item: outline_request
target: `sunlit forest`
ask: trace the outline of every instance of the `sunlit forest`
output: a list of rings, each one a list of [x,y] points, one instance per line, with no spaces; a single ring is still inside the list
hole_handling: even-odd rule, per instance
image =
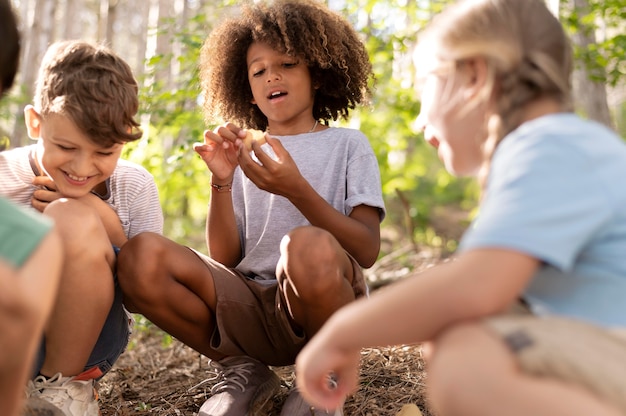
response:
[[[125,146],[123,157],[143,165],[155,178],[165,219],[164,235],[178,242],[205,252],[205,222],[210,194],[210,172],[191,147],[203,138],[203,131],[221,124],[223,120],[202,117],[197,65],[201,45],[216,23],[236,12],[241,1],[229,0],[11,0],[19,19],[22,36],[20,67],[16,83],[0,107],[0,150],[29,144],[22,111],[31,102],[39,64],[48,45],[63,39],[84,39],[108,45],[130,64],[140,85],[139,119],[144,133],[141,140]],[[423,139],[414,122],[421,107],[414,83],[415,68],[411,56],[422,27],[450,0],[325,0],[332,9],[348,18],[361,35],[373,64],[372,95],[370,105],[353,110],[348,121],[334,121],[332,125],[353,127],[361,130],[369,139],[379,163],[387,214],[382,224],[382,246],[378,261],[365,273],[372,290],[442,261],[456,250],[461,235],[474,215],[480,194],[479,185],[471,178],[455,178],[446,172],[435,151]],[[98,384],[99,404],[102,416],[135,415],[196,415],[212,387],[195,388],[208,375],[206,358],[153,326],[145,317],[137,315],[131,342],[114,367]],[[575,52],[575,72],[572,80],[577,113],[611,127],[626,139],[626,0],[545,0],[571,36]],[[424,393],[426,372],[420,345],[364,349],[362,353],[361,388],[345,402],[345,415],[382,416],[416,415],[432,416]],[[277,415],[295,379],[291,367],[280,369],[281,393],[274,398],[269,416]],[[403,405],[415,405],[413,413],[403,412]]]
[[[12,0],[20,17],[23,40],[20,72],[16,84],[0,112],[0,134],[4,148],[28,143],[22,115],[23,106],[30,103],[39,62],[48,44],[61,39],[82,38],[102,42],[110,46],[130,63],[140,83],[140,117],[144,133],[142,140],[126,147],[125,157],[142,164],[153,174],[158,185],[166,223],[165,234],[174,240],[204,250],[204,223],[209,195],[209,173],[190,147],[201,139],[203,130],[212,128],[222,120],[204,120],[200,112],[201,99],[196,68],[200,46],[214,24],[236,11],[237,0]],[[383,243],[381,258],[392,254],[395,265],[410,267],[410,255],[427,246],[446,254],[455,250],[459,236],[471,217],[478,195],[478,188],[473,180],[455,178],[446,173],[433,150],[426,144],[413,125],[421,105],[414,90],[411,53],[421,27],[448,1],[440,0],[328,0],[329,6],[349,19],[360,32],[370,54],[376,77],[372,82],[373,94],[370,105],[356,110],[345,124],[361,129],[369,139],[378,157],[388,215],[383,224]],[[625,37],[626,0],[552,0],[548,2],[572,36],[576,50],[576,72],[573,80],[576,93],[576,111],[610,126],[626,136]]]

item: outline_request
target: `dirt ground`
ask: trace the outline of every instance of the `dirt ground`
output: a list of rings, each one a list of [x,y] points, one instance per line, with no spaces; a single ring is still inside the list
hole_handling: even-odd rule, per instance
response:
[[[166,346],[162,344],[163,336],[155,330],[148,333],[138,334],[131,349],[124,353],[114,368],[100,381],[99,389],[102,416],[149,415],[194,415],[207,397],[212,385],[208,384],[194,390],[189,389],[207,378],[207,359],[175,340]],[[423,389],[426,375],[419,345],[389,348],[364,350],[362,354],[361,385],[359,391],[347,400],[344,409],[345,415],[382,416],[395,416],[404,404],[413,403],[419,406],[425,416],[430,414],[424,401]],[[277,416],[293,382],[293,372],[291,367],[273,368],[281,378],[281,390],[272,403],[267,416]]]
[[[207,378],[208,359],[150,325],[140,325],[133,335],[129,347],[114,367],[99,383],[100,407],[103,416],[150,415],[195,415],[202,404],[207,398],[212,386],[208,383],[197,389],[190,389]],[[416,404],[425,416],[433,416],[425,400],[424,391],[426,376],[420,345],[412,345],[362,350],[361,382],[358,391],[347,400],[344,409],[345,416],[396,416],[404,404]],[[415,252],[408,250],[393,254],[389,259],[382,259],[376,267],[368,271],[368,282],[373,290],[406,276],[410,270],[406,268],[397,269],[398,257],[406,264],[413,264],[412,272],[425,269],[440,261],[437,253],[426,250]],[[266,416],[278,416],[282,405],[294,381],[292,367],[273,368],[281,379],[281,390],[272,403]]]

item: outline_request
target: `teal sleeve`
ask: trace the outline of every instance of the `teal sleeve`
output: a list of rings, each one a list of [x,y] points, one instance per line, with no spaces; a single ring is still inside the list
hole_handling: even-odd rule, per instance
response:
[[[43,215],[19,207],[4,198],[0,198],[0,258],[6,261],[16,267],[22,266],[43,239],[50,231],[53,225],[52,221]]]

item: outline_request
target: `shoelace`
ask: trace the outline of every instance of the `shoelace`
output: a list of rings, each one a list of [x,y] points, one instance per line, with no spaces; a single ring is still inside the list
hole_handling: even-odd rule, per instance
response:
[[[245,391],[245,387],[248,383],[249,379],[247,378],[251,375],[254,365],[253,363],[246,363],[236,364],[229,366],[225,366],[210,360],[208,372],[213,374],[213,376],[206,379],[187,390],[191,391],[207,383],[213,382],[215,383],[211,388],[211,394],[216,394],[221,391],[231,388],[239,388],[243,392]]]
[[[67,380],[64,380],[61,373],[56,373],[55,375],[49,378],[40,375],[30,382],[28,386],[27,397],[30,397],[34,394],[40,392],[45,389],[59,389],[63,388],[63,383]]]

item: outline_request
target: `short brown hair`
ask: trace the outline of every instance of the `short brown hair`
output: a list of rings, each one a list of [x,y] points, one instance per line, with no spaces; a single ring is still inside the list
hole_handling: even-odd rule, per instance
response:
[[[52,113],[66,116],[95,143],[107,147],[140,139],[142,135],[139,124],[134,118],[138,110],[138,85],[128,64],[107,47],[93,44],[83,41],[62,41],[51,45],[44,56],[38,77],[34,102],[35,109],[44,117]]]

